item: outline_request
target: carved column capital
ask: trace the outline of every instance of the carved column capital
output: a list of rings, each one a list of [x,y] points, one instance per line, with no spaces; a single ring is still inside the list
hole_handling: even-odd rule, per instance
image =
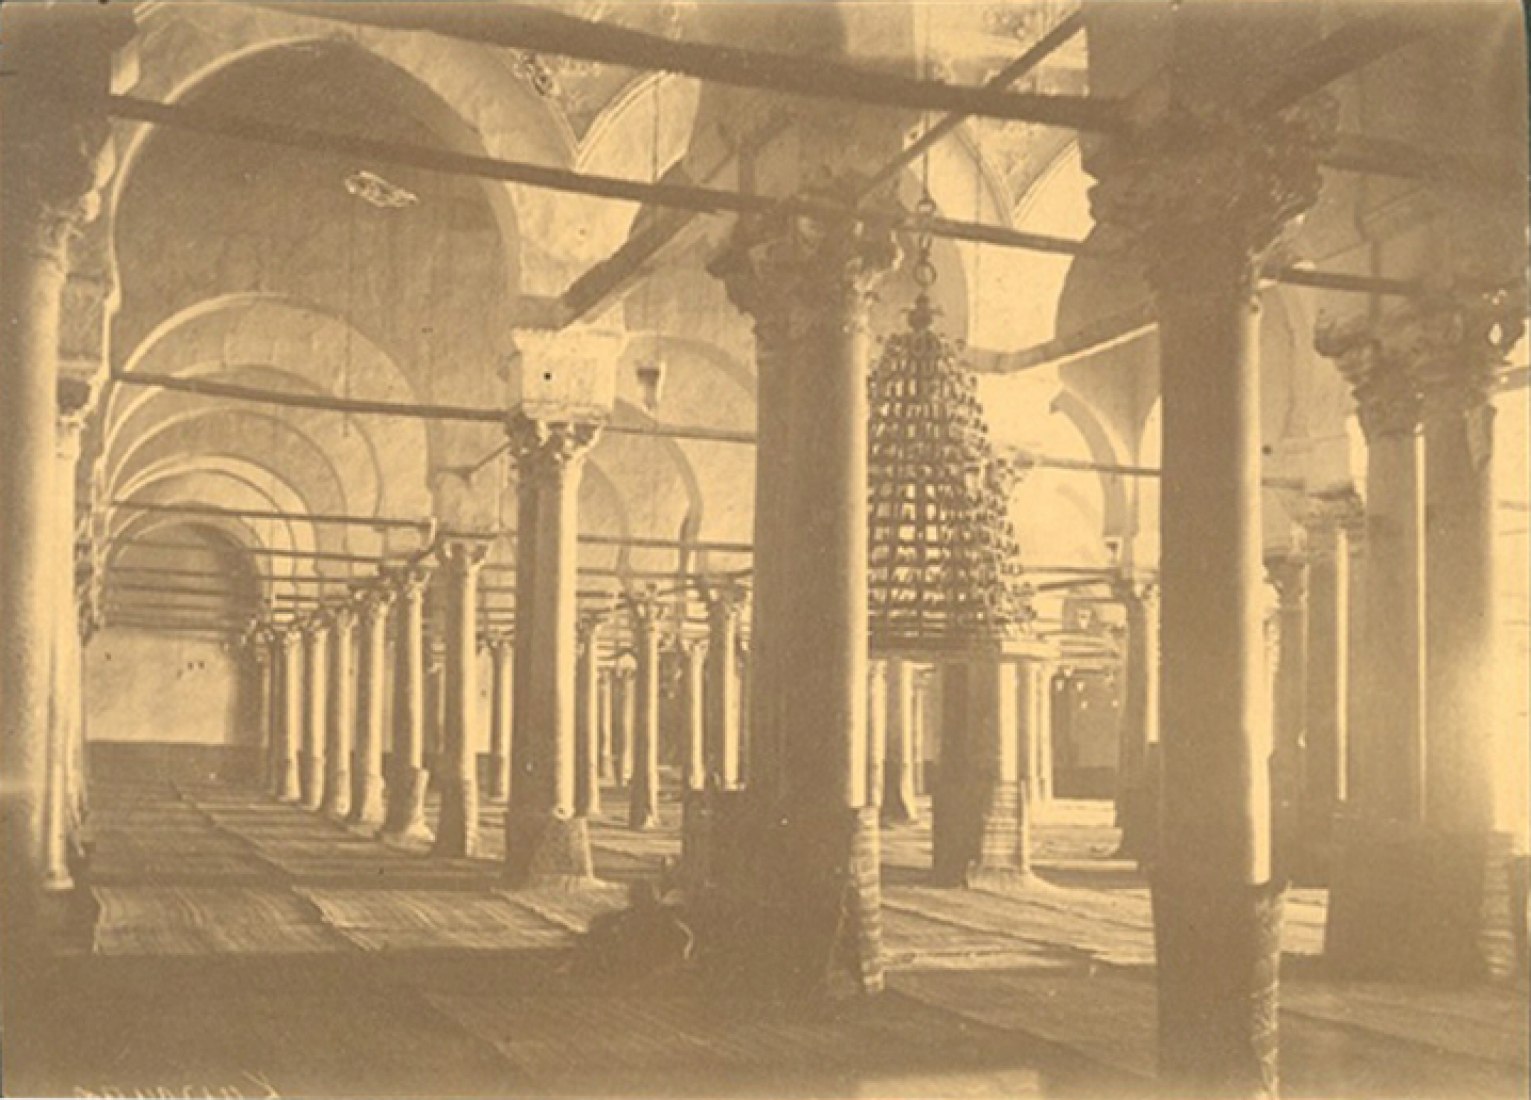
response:
[[[1268,558],[1265,563],[1266,575],[1272,586],[1276,589],[1281,608],[1291,608],[1301,606],[1307,598],[1308,562],[1306,556],[1299,554],[1279,554]]]
[[[587,612],[579,617],[576,625],[577,643],[582,650],[594,645],[598,645],[606,620],[606,614],[602,612]]]
[[[741,218],[727,246],[707,267],[723,284],[732,304],[755,321],[757,335],[797,339],[835,319],[835,324],[857,323],[866,299],[876,282],[896,265],[899,251],[892,231],[833,215],[831,206],[843,204],[849,211],[857,180],[837,181],[805,196],[826,205],[826,215],[776,214]]]
[[[652,632],[664,618],[665,607],[651,584],[647,589],[626,594],[623,600],[636,633]]]
[[[1413,303],[1411,308],[1389,324],[1384,342],[1419,388],[1424,418],[1449,417],[1487,407],[1491,399],[1495,372],[1505,361],[1507,355],[1526,330],[1526,304],[1523,288],[1504,288],[1488,292],[1447,292],[1429,295]]]
[[[387,584],[380,580],[358,588],[353,594],[352,603],[365,627],[370,627],[386,619],[396,594]]]
[[[1099,181],[1090,190],[1091,209],[1098,222],[1122,230],[1155,288],[1161,292],[1193,292],[1215,288],[1226,280],[1252,293],[1259,258],[1272,246],[1288,223],[1315,203],[1320,189],[1318,154],[1334,133],[1333,104],[1316,96],[1301,109],[1256,117],[1223,107],[1170,101],[1140,104],[1128,133],[1103,150],[1093,170]]]
[[[353,630],[357,620],[357,613],[353,604],[347,602],[325,607],[320,614],[334,632],[342,637],[350,634]]]
[[[506,426],[510,457],[523,484],[552,485],[561,484],[571,466],[583,459],[599,438],[601,424],[591,421],[552,421],[533,418],[520,411],[514,411],[507,417]]]
[[[732,621],[736,623],[749,597],[749,587],[737,578],[728,578],[717,582],[707,582],[702,589],[702,594],[708,613],[709,621],[716,623]]]
[[[1131,612],[1155,606],[1159,598],[1159,582],[1157,577],[1125,570],[1111,579],[1112,594]]]
[[[437,554],[448,576],[461,577],[476,573],[487,559],[491,544],[488,539],[448,539],[437,550]]]
[[[388,570],[388,580],[399,599],[418,599],[422,597],[432,575],[433,569],[429,562],[417,561]]]
[[[116,167],[111,126],[100,101],[110,88],[114,52],[137,30],[130,11],[94,5],[23,5],[7,16],[6,41],[9,74],[6,81],[5,234],[9,246],[40,260],[64,266],[70,240],[100,213],[103,189]]]
[[[1360,425],[1369,441],[1388,436],[1411,434],[1418,430],[1422,414],[1422,403],[1415,374],[1407,369],[1398,349],[1397,338],[1385,339],[1386,326],[1361,316],[1341,320],[1330,317],[1321,317],[1315,330],[1315,348],[1320,355],[1332,359],[1354,393]]]

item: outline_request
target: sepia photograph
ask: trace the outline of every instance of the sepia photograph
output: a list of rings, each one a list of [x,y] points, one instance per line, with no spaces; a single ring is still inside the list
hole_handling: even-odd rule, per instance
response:
[[[11,1097],[863,1100],[1523,1100],[1531,1090],[1531,339],[1527,10],[1509,0],[0,0],[0,1095]]]

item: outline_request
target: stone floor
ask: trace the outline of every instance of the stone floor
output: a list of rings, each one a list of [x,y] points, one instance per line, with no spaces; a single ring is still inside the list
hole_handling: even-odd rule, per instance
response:
[[[784,1012],[746,998],[684,988],[601,987],[569,970],[570,946],[594,914],[624,904],[621,882],[648,873],[678,849],[678,806],[665,805],[665,827],[641,835],[627,830],[615,791],[593,830],[598,872],[614,885],[585,893],[505,893],[499,875],[503,810],[483,809],[484,858],[444,861],[385,845],[255,793],[212,786],[100,784],[93,789],[95,853],[80,901],[62,916],[52,990],[23,1024],[5,1029],[6,1095],[304,1095],[1091,1096],[1147,1093],[1153,1069],[1154,988],[1147,889],[1130,864],[1108,858],[1116,840],[1106,804],[1062,801],[1041,809],[1034,840],[1044,883],[1022,894],[943,890],[924,885],[930,833],[919,825],[885,833],[885,939],[890,969],[888,994]],[[1282,1075],[1287,1096],[1523,1097],[1528,1086],[1526,983],[1461,992],[1324,981],[1319,963],[1324,901],[1321,891],[1296,891],[1289,900],[1282,1021]]]

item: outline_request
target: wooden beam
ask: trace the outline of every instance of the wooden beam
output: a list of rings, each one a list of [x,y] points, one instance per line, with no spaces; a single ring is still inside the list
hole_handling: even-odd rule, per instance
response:
[[[116,383],[157,388],[197,396],[353,415],[375,415],[407,419],[438,420],[503,425],[508,415],[505,410],[431,404],[415,404],[337,397],[325,394],[272,390],[212,380],[144,372],[114,370],[110,377]],[[705,426],[672,425],[656,422],[639,424],[607,422],[602,431],[618,435],[680,439],[719,443],[754,444],[753,431]]]
[[[672,183],[646,183],[446,151],[404,143],[376,140],[222,114],[187,105],[170,105],[124,96],[109,96],[106,109],[111,116],[185,128],[228,138],[256,141],[417,167],[423,170],[512,182],[567,192],[716,214],[782,214],[829,219],[851,219],[877,229],[929,233],[936,237],[1074,257],[1087,255],[1105,262],[1133,262],[1126,253],[1104,253],[1080,241],[1004,227],[941,217],[926,218],[914,212],[857,208],[823,198],[800,195],[777,199],[762,195]],[[1362,293],[1395,294],[1413,293],[1413,284],[1373,277],[1320,272],[1289,266],[1266,271],[1266,277],[1279,282]],[[490,410],[460,410],[474,420],[487,416]],[[656,430],[626,427],[637,434],[665,434]]]
[[[1048,57],[1084,28],[1083,11],[1077,9],[1070,13],[1022,54],[984,84],[985,89],[996,91],[1005,89],[1032,71]],[[957,129],[970,116],[962,112],[952,112],[933,124],[913,142],[874,175],[862,189],[863,199],[882,185],[896,178],[902,170],[915,162],[942,139]]]
[[[423,532],[434,530],[434,521],[326,513],[292,513],[284,511],[225,507],[190,503],[160,503],[115,499],[111,503],[111,507],[143,512],[315,523],[355,526],[383,529],[415,529]]]
[[[785,214],[833,219],[849,218],[877,228],[892,230],[926,230],[937,236],[1066,255],[1078,255],[1084,247],[1081,242],[994,226],[942,218],[924,219],[912,213],[889,210],[859,210],[827,199],[800,195],[778,200],[769,196],[683,184],[641,182],[391,141],[378,140],[214,112],[184,104],[171,105],[115,94],[106,98],[105,111],[113,117],[187,129],[215,136],[305,149],[330,155],[412,166],[426,171],[500,181],[570,193],[713,214]]]
[[[1088,97],[1015,93],[945,83],[854,66],[831,58],[753,50],[733,46],[681,41],[524,4],[428,4],[280,3],[268,5],[281,12],[407,31],[422,31],[488,45],[540,52],[635,69],[670,72],[712,82],[791,95],[824,98],[888,108],[945,111],[1101,133],[1120,131],[1122,122],[1117,103]]]
[[[1284,110],[1306,97],[1319,91],[1333,81],[1407,45],[1422,35],[1423,29],[1418,23],[1402,19],[1396,9],[1401,5],[1387,5],[1390,10],[1353,19],[1315,44],[1307,47],[1287,68],[1278,84],[1265,94],[1257,106],[1256,113],[1269,113]]]

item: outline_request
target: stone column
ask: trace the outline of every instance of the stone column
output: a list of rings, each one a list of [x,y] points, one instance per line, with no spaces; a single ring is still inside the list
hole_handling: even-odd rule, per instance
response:
[[[478,614],[478,576],[489,547],[487,540],[449,540],[441,550],[445,610],[442,744],[437,763],[437,779],[441,792],[441,811],[432,854],[447,857],[469,857],[477,854],[479,846],[478,737],[480,722],[477,677],[476,627]]]
[[[580,884],[594,881],[586,820],[575,813],[575,714],[577,505],[584,459],[600,432],[595,424],[534,421],[517,412],[506,425],[518,474],[518,518],[516,564],[518,653],[515,664],[513,769],[506,846],[507,873],[513,885]]]
[[[706,702],[708,645],[698,640],[682,640],[677,643],[682,669],[681,689],[683,722],[683,739],[685,747],[684,786],[688,792],[699,792],[706,789],[709,772],[706,751]],[[734,712],[737,718],[737,706]]]
[[[634,682],[633,668],[619,665],[612,668],[613,686],[612,695],[613,729],[612,738],[615,776],[618,788],[626,788],[631,781],[633,770]]]
[[[1157,581],[1125,574],[1117,579],[1113,590],[1124,606],[1126,631],[1124,660],[1125,696],[1122,712],[1118,776],[1117,820],[1122,834],[1117,855],[1142,862],[1152,856],[1156,842],[1158,809],[1149,770],[1149,745],[1158,742],[1159,700],[1158,593]],[[1028,676],[1037,676],[1035,670],[1027,669]],[[1028,715],[1028,725],[1037,720]]]
[[[737,758],[738,762],[737,783],[741,786],[747,786],[750,781],[748,767],[752,758],[752,724],[754,712],[754,665],[751,644],[748,638],[741,636],[737,643],[735,664],[738,683],[738,707],[736,713],[739,733]]]
[[[1029,872],[1029,830],[1022,793],[1016,664],[995,653],[949,662],[942,669],[943,737],[940,776],[933,809],[933,881],[940,885],[1009,888],[1021,885]]]
[[[515,650],[512,636],[502,633],[491,636],[489,643],[492,666],[489,768],[489,785],[485,796],[489,802],[502,803],[508,799],[510,786],[514,666]]]
[[[885,714],[887,730],[881,811],[881,822],[884,826],[914,823],[918,818],[915,782],[918,750],[915,737],[918,719],[915,710],[913,665],[905,659],[894,657],[887,661]]]
[[[279,738],[276,753],[272,794],[283,803],[296,803],[301,800],[300,755],[303,723],[303,654],[301,629],[294,622],[275,629],[279,653],[279,695],[277,707]]]
[[[708,635],[705,664],[704,768],[707,775],[716,777],[717,786],[726,790],[737,788],[741,780],[741,681],[739,671],[739,618],[747,591],[734,581],[707,588]]]
[[[888,731],[888,685],[887,662],[873,659],[868,665],[867,696],[866,804],[878,808],[880,820],[886,764]]]
[[[100,98],[110,89],[112,50],[132,32],[132,16],[53,5],[6,11],[6,78],[0,82],[0,111],[5,121],[5,154],[0,160],[0,189],[6,206],[0,224],[0,405],[0,686],[0,925],[0,998],[5,1012],[26,1010],[15,982],[48,959],[33,940],[46,870],[56,588],[57,555],[55,491],[59,322],[71,240],[100,210],[100,191],[113,169],[110,122],[100,113]]]
[[[629,597],[628,606],[634,641],[635,668],[634,675],[634,722],[632,728],[632,779],[629,804],[628,826],[636,830],[646,830],[659,825],[658,799],[660,781],[658,763],[659,733],[659,625],[664,610],[653,595]]]
[[[1425,700],[1423,487],[1421,473],[1420,400],[1413,380],[1367,321],[1324,324],[1315,340],[1320,353],[1334,359],[1355,393],[1361,425],[1367,440],[1366,520],[1367,586],[1367,628],[1363,672],[1369,704],[1366,723],[1358,730],[1357,812],[1371,819],[1418,825],[1423,816]]]
[[[600,783],[613,781],[614,771],[612,750],[613,740],[613,702],[615,671],[610,664],[598,668],[597,723],[597,738],[598,788]]]
[[[929,672],[923,669],[915,669],[911,679],[911,718],[913,729],[913,782],[916,795],[923,796],[928,793],[927,772],[926,764],[931,744],[928,716],[930,701]]]
[[[1308,563],[1303,553],[1289,553],[1266,561],[1267,574],[1278,595],[1276,622],[1277,648],[1273,696],[1273,746],[1271,765],[1273,844],[1277,875],[1289,879],[1295,876],[1301,867],[1299,848],[1300,830],[1305,811],[1301,800],[1306,781],[1307,727]]]
[[[327,613],[330,622],[328,704],[326,760],[327,766],[321,810],[328,815],[343,820],[350,814],[352,795],[352,757],[356,728],[355,631],[356,612],[349,606],[340,606]]]
[[[247,636],[244,642],[244,651],[250,666],[250,681],[252,685],[252,704],[249,711],[253,737],[260,750],[260,759],[257,765],[256,780],[263,789],[269,784],[274,748],[273,734],[274,730],[273,691],[274,671],[270,632],[264,625],[257,625]]]
[[[50,570],[55,618],[51,633],[52,647],[51,696],[47,774],[43,888],[57,893],[74,887],[69,861],[78,826],[74,813],[73,744],[80,730],[82,689],[79,654],[79,624],[75,577],[76,479],[83,419],[90,403],[89,388],[60,383],[59,392],[61,412],[57,422],[55,438],[53,534],[55,539]]]
[[[1306,693],[1306,738],[1301,805],[1301,876],[1304,882],[1327,884],[1334,816],[1347,797],[1347,760],[1349,755],[1351,558],[1348,529],[1362,506],[1352,490],[1316,496],[1306,522],[1308,555],[1308,617]]]
[[[754,632],[756,685],[748,785],[764,811],[754,905],[780,912],[778,937],[752,946],[772,981],[803,992],[823,988],[836,957],[857,959],[862,988],[881,988],[876,813],[866,808],[867,542],[867,301],[871,288],[896,257],[891,237],[851,222],[797,218],[740,222],[733,245],[714,271],[724,276],[731,299],[755,319],[759,360]]]
[[[304,808],[317,811],[323,803],[325,783],[328,707],[328,655],[331,629],[326,613],[320,612],[310,616],[302,626],[305,641],[304,716],[300,762],[301,803]]]
[[[1457,294],[1431,299],[1417,307],[1415,356],[1408,364],[1421,393],[1424,433],[1427,690],[1424,818],[1431,829],[1446,835],[1482,838],[1497,830],[1497,793],[1494,776],[1503,732],[1495,680],[1499,666],[1495,575],[1494,408],[1491,402],[1495,373],[1526,329],[1524,294]]]
[[[576,813],[587,818],[598,817],[601,811],[600,707],[599,658],[603,620],[600,615],[588,614],[580,619],[578,638],[579,649],[576,666]]]
[[[1250,115],[1183,99],[1177,86],[1159,102],[1142,101],[1128,132],[1101,149],[1090,171],[1100,180],[1090,194],[1096,217],[1112,230],[1123,231],[1143,261],[1158,313],[1163,411],[1161,534],[1161,713],[1164,797],[1161,845],[1152,878],[1158,971],[1160,1072],[1170,1090],[1268,1096],[1276,1092],[1276,1002],[1282,891],[1271,870],[1269,712],[1262,707],[1259,302],[1256,277],[1262,258],[1288,221],[1314,203],[1321,183],[1316,158],[1322,120],[1295,115]],[[1189,19],[1177,27],[1178,37],[1210,46],[1215,27]],[[1175,83],[1193,79],[1181,69]]]
[[[1461,982],[1509,965],[1491,931],[1503,925],[1506,840],[1495,834],[1493,519],[1489,377],[1523,326],[1524,309],[1505,296],[1427,296],[1379,319],[1330,324],[1320,333],[1320,351],[1334,356],[1354,389],[1368,443],[1365,683],[1367,707],[1355,794],[1356,813],[1334,867],[1325,952],[1334,968],[1349,975]],[[1419,431],[1422,417],[1426,424],[1423,456]]]
[[[397,843],[431,839],[423,814],[429,777],[424,765],[425,698],[424,640],[424,594],[431,572],[429,565],[418,562],[397,569],[391,577],[395,588],[395,669],[392,747],[386,796],[387,803],[382,838]]]
[[[1056,668],[1051,662],[1031,657],[1021,657],[1019,681],[1021,696],[1020,709],[1022,774],[1026,789],[1027,806],[1032,807],[1051,800],[1053,783],[1052,720],[1053,687]],[[1157,730],[1157,712],[1155,712],[1152,729]]]
[[[359,651],[357,669],[357,708],[352,801],[349,818],[352,823],[370,829],[381,828],[385,819],[383,760],[384,754],[384,693],[387,681],[386,667],[388,614],[395,593],[379,582],[358,593],[356,604],[359,614]]]

